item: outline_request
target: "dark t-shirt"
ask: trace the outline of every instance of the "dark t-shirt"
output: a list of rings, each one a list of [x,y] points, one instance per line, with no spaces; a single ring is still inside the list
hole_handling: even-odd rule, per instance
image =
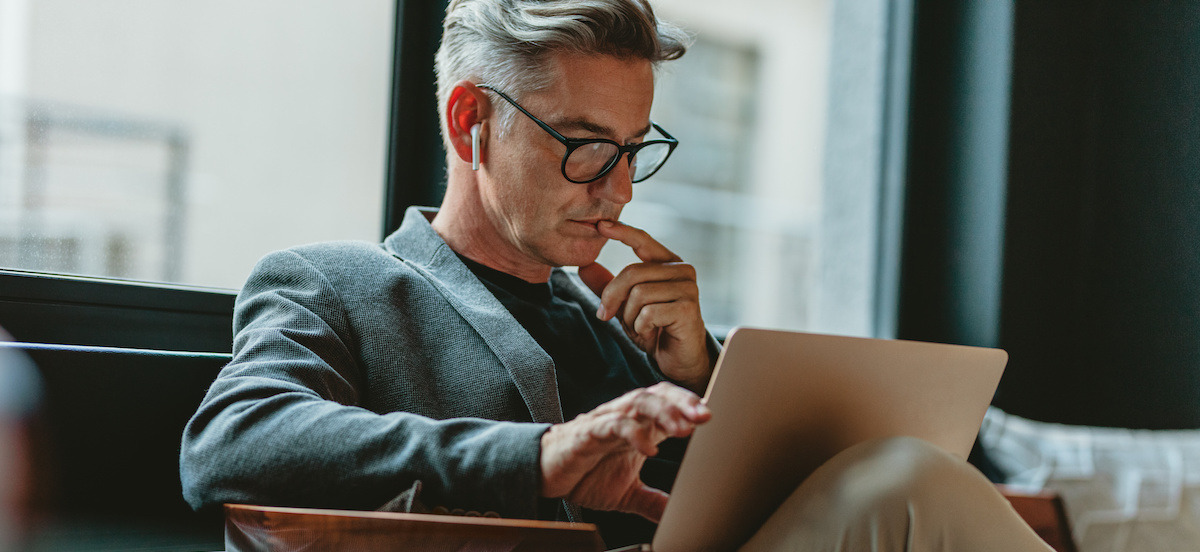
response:
[[[626,355],[617,343],[604,337],[606,324],[570,297],[566,290],[557,289],[552,283],[530,283],[503,272],[495,270],[460,256],[463,261],[554,361],[564,419],[569,420],[631,390],[656,383],[644,358]],[[597,525],[608,547],[650,542],[656,525],[636,515],[584,509],[584,520]],[[669,492],[683,455],[686,440],[670,439],[660,445],[660,454],[647,460],[641,472],[642,480],[648,485]]]

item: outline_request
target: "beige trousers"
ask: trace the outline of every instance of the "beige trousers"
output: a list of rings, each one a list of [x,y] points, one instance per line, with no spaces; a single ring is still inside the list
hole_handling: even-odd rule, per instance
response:
[[[1051,550],[1018,515],[992,484],[971,465],[919,439],[893,438],[860,444],[837,455],[805,480],[742,548],[741,552],[820,551],[824,552],[907,551],[1032,551],[1045,552]]]

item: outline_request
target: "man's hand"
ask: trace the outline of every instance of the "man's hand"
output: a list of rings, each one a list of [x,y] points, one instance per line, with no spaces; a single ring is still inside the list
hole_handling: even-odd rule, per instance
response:
[[[630,247],[642,262],[629,265],[615,277],[604,267],[595,262],[579,269],[580,278],[602,299],[597,315],[602,321],[617,317],[631,339],[642,349],[651,355],[666,376],[697,393],[703,393],[710,377],[715,359],[710,358],[707,346],[707,334],[701,315],[695,269],[642,230],[621,223],[602,221],[596,227],[602,236],[619,241]]]
[[[565,499],[584,507],[600,510],[614,510],[638,514],[656,523],[660,520],[668,498],[667,494],[642,483],[638,474],[646,458],[657,454],[659,443],[668,437],[683,437],[691,434],[695,426],[708,420],[712,415],[697,395],[666,381],[647,388],[637,389],[604,404],[565,423],[552,426],[541,438],[542,496]]]

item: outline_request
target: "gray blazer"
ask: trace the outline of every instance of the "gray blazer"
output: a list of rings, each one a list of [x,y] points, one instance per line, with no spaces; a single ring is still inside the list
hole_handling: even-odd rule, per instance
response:
[[[550,424],[563,422],[553,361],[432,229],[425,215],[434,211],[410,208],[399,230],[381,244],[338,242],[309,245],[269,254],[259,262],[236,300],[233,359],[221,372],[183,434],[180,467],[184,497],[195,508],[228,502],[374,510],[421,480],[421,501],[430,506],[496,512],[505,517],[538,518],[540,437]],[[588,309],[597,309],[599,300],[575,276],[556,268],[552,283],[569,288]],[[639,360],[656,381],[665,378],[612,321],[609,336]],[[568,519],[578,520],[578,507],[567,505]]]

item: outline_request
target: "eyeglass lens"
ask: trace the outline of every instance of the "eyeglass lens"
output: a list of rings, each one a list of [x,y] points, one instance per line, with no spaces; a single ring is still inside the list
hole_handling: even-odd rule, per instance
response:
[[[605,170],[619,152],[616,145],[606,142],[595,142],[578,147],[568,156],[564,168],[567,177],[572,180],[579,181],[591,180]],[[665,143],[656,143],[647,146],[638,151],[632,160],[631,171],[631,180],[636,182],[646,178],[652,174],[662,165],[670,151],[669,145]]]
[[[633,159],[632,174],[631,178],[634,182],[643,180],[653,174],[665,161],[670,152],[670,145],[666,143],[655,143],[647,146],[641,149]]]

